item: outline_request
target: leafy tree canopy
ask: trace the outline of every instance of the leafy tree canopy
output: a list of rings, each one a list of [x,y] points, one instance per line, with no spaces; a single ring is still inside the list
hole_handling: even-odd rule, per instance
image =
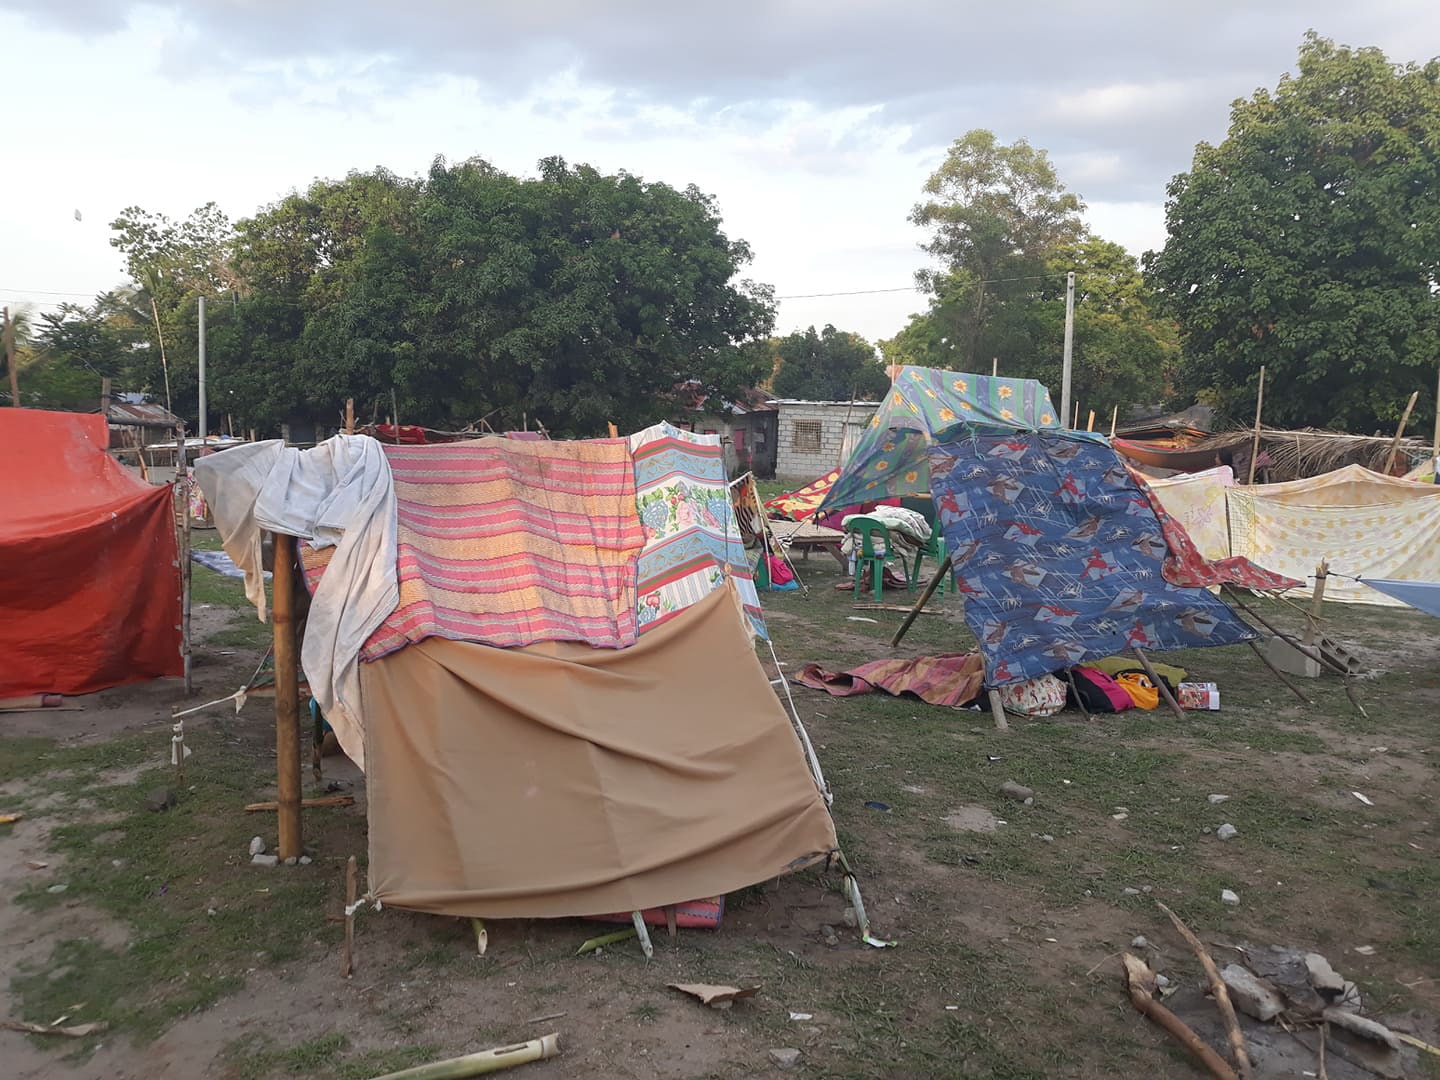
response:
[[[1298,73],[1233,104],[1229,134],[1218,146],[1199,144],[1191,171],[1174,177],[1168,188],[1166,246],[1147,261],[1147,275],[1180,325],[1189,389],[1208,391],[1220,405],[1243,415],[1253,409],[1260,365],[1267,366],[1265,420],[1275,424],[1328,426],[1364,432],[1393,423],[1413,389],[1431,390],[1440,353],[1440,200],[1440,61],[1394,65],[1379,49],[1342,47],[1311,32],[1300,47]]]
[[[819,333],[814,326],[771,341],[777,366],[772,383],[773,392],[780,397],[816,400],[852,400],[875,400],[888,389],[890,381],[874,347],[857,334],[840,331],[828,324]]]
[[[294,416],[338,414],[346,397],[354,397],[362,420],[396,411],[400,420],[444,427],[487,418],[496,427],[536,418],[558,434],[592,435],[609,421],[632,427],[663,416],[676,383],[694,378],[711,395],[724,396],[756,383],[769,368],[761,343],[774,325],[772,290],[738,276],[752,257],[748,245],[725,236],[715,202],[692,186],[682,190],[624,173],[609,175],[549,157],[534,178],[511,177],[478,159],[451,165],[438,158],[425,178],[410,181],[381,170],[316,183],[233,225],[211,205],[178,222],[131,207],[113,223],[113,243],[124,254],[142,306],[160,315],[153,348],[138,352],[132,374],[154,392],[162,383],[158,344],[163,335],[176,412],[195,400],[196,300],[208,296],[208,389],[213,414],[232,413],[238,426],[273,427]]]

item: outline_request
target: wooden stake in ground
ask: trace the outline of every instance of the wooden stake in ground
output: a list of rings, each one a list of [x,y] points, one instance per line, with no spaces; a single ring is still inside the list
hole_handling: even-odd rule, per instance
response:
[[[356,856],[351,855],[347,861],[346,872],[346,903],[344,927],[344,938],[342,964],[342,977],[349,978],[353,973],[354,919],[358,885],[358,872]]]
[[[1252,445],[1252,452],[1247,483],[1253,485],[1256,471],[1261,434],[1261,417],[1263,401],[1266,366],[1262,365],[1260,369],[1257,399],[1257,404]]]
[[[611,438],[618,438],[618,427],[612,422],[607,423],[608,435]]]
[[[1112,440],[1115,438],[1117,426],[1118,414],[1118,404],[1112,408],[1112,419],[1110,427],[1109,436]]]
[[[952,555],[947,553],[934,576],[923,591],[893,636],[890,644],[892,648],[897,646],[914,621],[951,569],[952,565]]]
[[[1404,431],[1420,393],[1416,391],[1411,395],[1403,413],[1390,447],[1386,462],[1386,474],[1392,473],[1394,461]]]
[[[559,1054],[559,1033],[551,1033],[524,1043],[496,1048],[473,1054],[403,1070],[379,1077],[375,1080],[458,1080],[499,1071],[523,1064],[555,1057]]]
[[[192,673],[191,598],[192,571],[190,554],[191,548],[190,491],[185,440],[185,430],[183,424],[176,427],[176,489],[180,506],[177,520],[179,565],[181,580],[182,654],[184,689],[188,697],[193,691]]]
[[[1323,602],[1328,574],[1328,560],[1322,559],[1315,571],[1315,582],[1304,641],[1307,646],[1314,647],[1318,643],[1321,633],[1319,626],[1323,612]]]
[[[1086,427],[1087,432],[1093,432],[1094,428],[1095,412],[1092,408],[1088,413],[1087,428]]]
[[[988,698],[997,731],[1009,731],[1008,723],[998,690],[991,688],[988,692]]]
[[[1157,906],[1169,919],[1177,931],[1188,944],[1205,970],[1215,1000],[1225,1026],[1230,1046],[1241,1080],[1249,1080],[1252,1068],[1243,1034],[1226,986],[1212,957],[1204,945],[1172,910],[1162,902],[1157,901]]]
[[[282,861],[302,855],[300,731],[299,726],[299,694],[297,669],[298,647],[294,615],[294,572],[296,544],[293,535],[273,534],[272,610],[274,645],[278,826],[277,854]]]
[[[1123,955],[1126,983],[1132,1003],[1136,1010],[1155,1022],[1189,1050],[1218,1080],[1238,1080],[1236,1072],[1184,1022],[1154,998],[1156,984],[1154,973],[1138,958],[1128,952]]]
[[[345,410],[345,434],[349,435],[353,435],[355,431],[354,398],[347,398]]]

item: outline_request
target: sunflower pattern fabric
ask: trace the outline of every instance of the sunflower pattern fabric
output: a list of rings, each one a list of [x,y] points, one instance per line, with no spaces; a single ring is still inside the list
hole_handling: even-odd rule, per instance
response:
[[[923,495],[930,491],[927,455],[930,444],[973,431],[1030,431],[1061,428],[1061,421],[1045,387],[1035,380],[1005,378],[907,366],[897,371],[891,389],[858,442],[853,453],[826,495],[820,512],[888,498]]]
[[[1207,590],[1172,585],[1161,574],[1169,550],[1154,510],[1113,448],[1077,432],[1048,432],[966,435],[935,445],[929,453],[929,474],[940,525],[953,560],[956,589],[965,599],[964,616],[986,659],[986,686],[1000,687],[1137,647],[1157,651],[1235,644],[1254,638],[1254,633]]]

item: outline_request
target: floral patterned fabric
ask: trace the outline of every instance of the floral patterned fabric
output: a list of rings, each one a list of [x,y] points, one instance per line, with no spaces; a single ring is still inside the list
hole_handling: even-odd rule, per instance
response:
[[[730,498],[719,436],[690,434],[664,422],[630,436],[635,482],[637,508],[646,538],[637,569],[637,614],[640,635],[668,620],[722,586],[726,571],[732,577],[753,627],[760,636],[768,637],[749,564]]]
[[[907,366],[900,368],[885,399],[858,442],[851,457],[826,494],[819,513],[889,497],[922,496],[931,493],[927,453],[931,443],[957,438],[965,432],[1055,429],[1063,426],[1046,388],[1036,380],[1004,378]]]

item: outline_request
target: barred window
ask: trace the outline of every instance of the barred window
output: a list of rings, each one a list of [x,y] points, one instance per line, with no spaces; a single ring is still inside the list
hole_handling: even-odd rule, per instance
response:
[[[797,452],[808,453],[818,453],[822,446],[822,422],[817,420],[796,420],[794,424],[792,443],[792,449]]]

